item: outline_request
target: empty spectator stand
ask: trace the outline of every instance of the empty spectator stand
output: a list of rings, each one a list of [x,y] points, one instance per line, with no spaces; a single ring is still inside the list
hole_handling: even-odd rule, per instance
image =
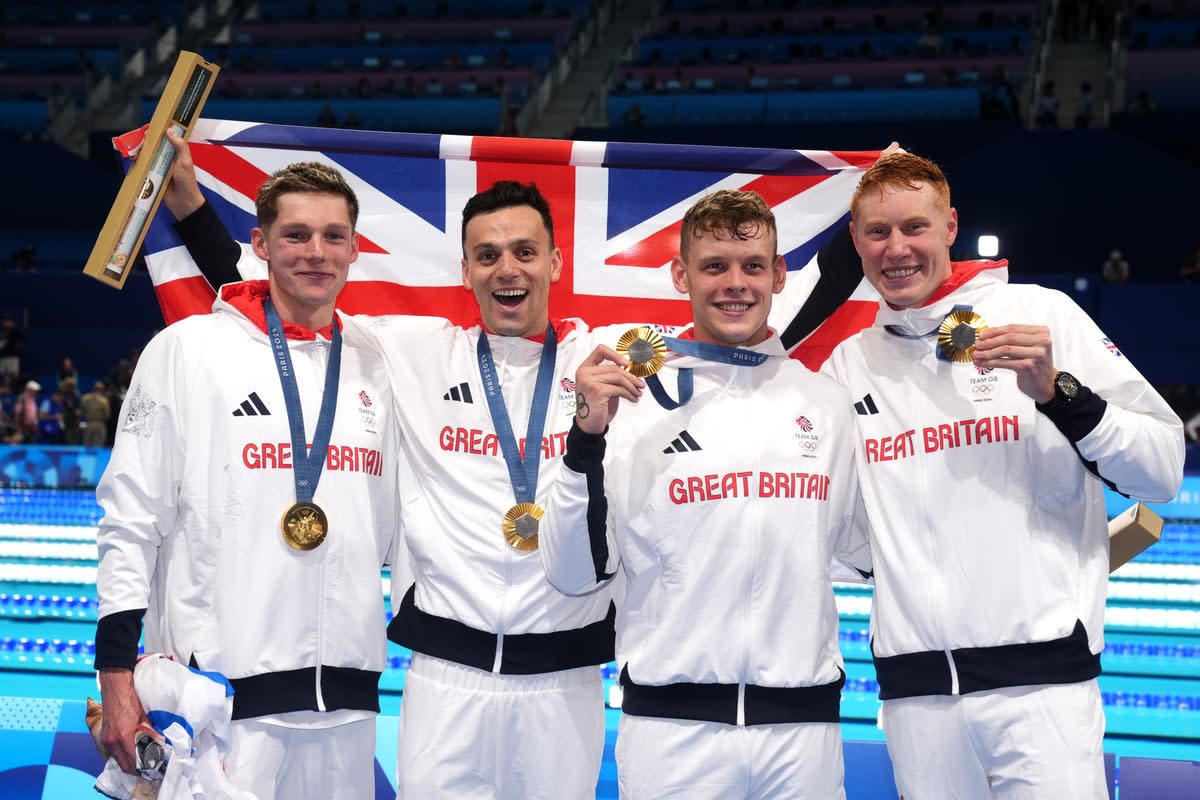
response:
[[[766,122],[914,118],[945,119],[978,117],[986,112],[984,98],[1006,84],[1014,96],[1023,78],[1037,7],[1027,0],[945,3],[934,9],[924,3],[847,2],[836,9],[814,3],[724,3],[707,0],[677,0],[659,18],[651,34],[640,41],[632,58],[615,71],[610,82],[608,120],[619,120],[635,102],[649,125],[704,121],[706,112],[693,106],[731,103],[730,110],[736,120]],[[768,95],[751,101],[733,97],[748,92]],[[679,96],[706,94],[705,101],[692,101]]]

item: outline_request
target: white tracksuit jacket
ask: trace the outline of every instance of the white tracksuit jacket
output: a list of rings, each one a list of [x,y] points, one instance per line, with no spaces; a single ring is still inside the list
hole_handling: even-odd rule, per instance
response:
[[[857,488],[853,465],[853,416],[845,390],[786,356],[776,335],[753,349],[772,356],[760,366],[732,366],[685,356],[674,357],[659,375],[670,396],[675,397],[677,368],[694,369],[694,398],[679,409],[667,411],[647,392],[636,405],[623,402],[605,437],[571,429],[566,465],[549,500],[541,552],[550,581],[566,593],[588,592],[619,572],[627,582],[617,619],[617,657],[625,689],[623,709],[632,714],[744,724],[815,721],[836,722],[843,674],[838,644],[838,618],[829,575],[830,559],[835,553],[864,570],[869,569],[869,546],[851,527]]]
[[[398,431],[387,373],[353,320],[345,320],[338,402],[329,449],[314,499],[327,513],[330,528],[326,542],[308,553],[291,549],[280,536],[280,518],[296,498],[291,461],[291,439],[280,381],[262,318],[266,281],[226,286],[212,313],[173,323],[150,342],[140,358],[123,410],[112,458],[96,492],[104,513],[99,532],[97,666],[133,666],[143,609],[147,650],[172,654],[182,662],[223,673],[236,686],[235,719],[304,710],[378,711],[377,681],[385,664],[384,609],[378,576],[393,540],[397,508]],[[327,337],[294,339],[289,330],[289,347],[299,388],[307,438],[311,441],[318,417],[330,347]]]
[[[871,631],[882,698],[965,693],[998,687],[1079,682],[1100,672],[1108,566],[1108,539],[1102,479],[1131,497],[1159,503],[1173,498],[1181,483],[1183,454],[1182,424],[1164,401],[1085,313],[1062,293],[1031,285],[1008,285],[1004,262],[955,264],[955,285],[971,271],[983,268],[956,290],[922,308],[896,311],[883,303],[874,326],[841,343],[821,370],[849,389],[858,416],[857,463],[871,529],[875,584]],[[1074,374],[1088,389],[1068,407],[1039,407],[1018,388],[1014,372],[940,360],[935,354],[936,336],[927,336],[955,306],[971,306],[989,325],[1038,324],[1050,328],[1055,368]],[[884,327],[919,336],[906,339]]]
[[[496,673],[536,674],[601,664],[613,659],[611,591],[607,588],[583,597],[565,597],[548,584],[538,552],[520,552],[507,545],[501,533],[501,517],[516,501],[484,393],[477,358],[479,326],[464,329],[439,318],[398,316],[361,319],[377,339],[398,393],[406,455],[401,466],[403,549],[393,569],[392,602],[396,615],[389,627],[389,638],[415,651]],[[567,433],[574,415],[574,372],[598,341],[619,336],[628,326],[590,332],[581,321],[556,322],[558,337],[556,363],[542,442],[537,499],[544,506],[562,461]],[[541,341],[491,335],[489,341],[514,435],[519,442],[525,438],[542,347]]]

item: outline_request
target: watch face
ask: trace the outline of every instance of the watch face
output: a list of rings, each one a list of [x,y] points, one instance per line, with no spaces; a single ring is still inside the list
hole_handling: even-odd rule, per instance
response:
[[[1068,400],[1074,399],[1078,394],[1080,387],[1078,380],[1072,375],[1061,371],[1056,377],[1055,382],[1057,392],[1063,397]]]

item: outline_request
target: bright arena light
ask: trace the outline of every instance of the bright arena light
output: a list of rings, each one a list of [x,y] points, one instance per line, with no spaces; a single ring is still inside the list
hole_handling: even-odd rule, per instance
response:
[[[979,256],[988,258],[995,257],[999,252],[999,241],[997,236],[993,235],[982,235],[978,237],[977,250]]]

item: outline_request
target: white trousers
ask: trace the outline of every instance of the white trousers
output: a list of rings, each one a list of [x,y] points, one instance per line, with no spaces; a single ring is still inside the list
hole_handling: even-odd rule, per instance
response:
[[[499,675],[420,654],[414,654],[406,679],[401,708],[397,768],[397,800],[593,800],[603,754],[604,738],[604,707],[599,667],[590,667],[533,675]]]
[[[844,800],[844,767],[840,726],[835,723],[774,724],[740,727],[727,724],[623,715],[620,721],[616,750],[620,798],[631,800]]]
[[[226,775],[235,787],[251,792],[260,800],[370,800],[375,797],[375,753],[376,721],[373,717],[328,728],[293,728],[259,722],[252,719],[231,722],[231,750],[225,761]]]
[[[1107,793],[1103,760],[1104,717],[1098,684],[1093,680],[1075,684],[1007,688],[956,696],[915,697],[884,701],[881,718],[898,790],[908,800],[1106,800]]]

